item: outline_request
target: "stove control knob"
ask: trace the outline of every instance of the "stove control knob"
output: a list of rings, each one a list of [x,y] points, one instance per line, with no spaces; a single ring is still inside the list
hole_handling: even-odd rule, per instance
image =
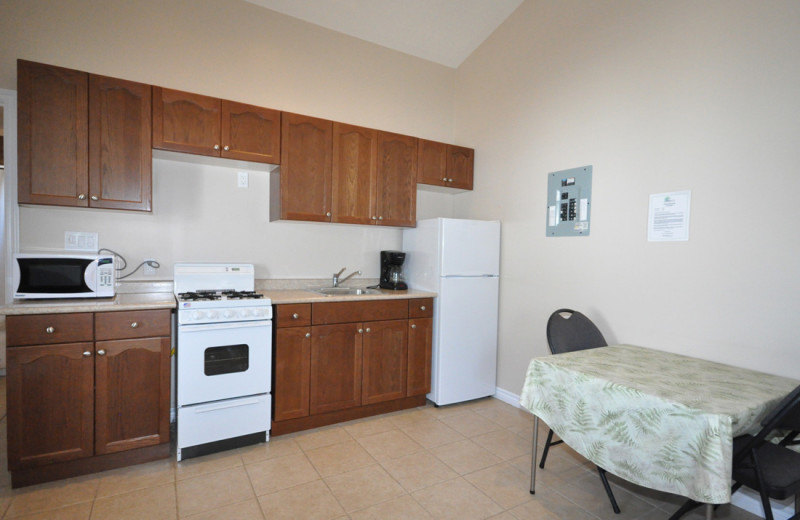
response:
[[[205,318],[205,313],[201,311],[193,311],[191,315],[191,319],[195,321],[199,321]]]
[[[247,309],[243,310],[243,316],[245,317],[249,317],[254,315],[254,311],[251,309]]]
[[[225,310],[223,313],[223,317],[227,319],[232,317],[233,316],[233,312],[230,310]]]
[[[218,317],[218,315],[217,311],[213,311],[213,310],[208,312],[208,318],[213,319]]]
[[[256,317],[264,317],[266,313],[265,314],[265,309],[261,308],[257,308],[259,309],[255,309],[254,313]]]

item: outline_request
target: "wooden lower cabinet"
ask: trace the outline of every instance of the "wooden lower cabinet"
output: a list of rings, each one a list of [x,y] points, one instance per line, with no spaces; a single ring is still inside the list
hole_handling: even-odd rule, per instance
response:
[[[90,342],[55,345],[9,348],[7,354],[8,459],[9,471],[88,457],[93,454],[94,402],[94,345]]]
[[[370,300],[325,303],[276,305],[275,312],[273,409],[272,436],[372,415],[423,405],[430,387],[430,352],[432,327],[430,318],[409,316],[427,316],[432,307],[432,299]]]
[[[362,365],[362,326],[357,323],[339,324],[312,327],[310,398],[310,414],[316,414],[354,407],[361,405]]]
[[[170,341],[170,309],[153,311],[7,316],[7,387],[8,429],[8,467],[12,474],[12,487],[18,487],[167,457],[169,453]],[[129,329],[145,334],[149,331],[166,331],[167,336],[98,340],[114,328],[114,322],[127,323]],[[60,338],[83,339],[78,342],[58,343]]]

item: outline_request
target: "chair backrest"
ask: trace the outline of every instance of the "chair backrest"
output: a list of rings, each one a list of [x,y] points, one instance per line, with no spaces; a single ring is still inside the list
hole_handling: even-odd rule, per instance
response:
[[[734,465],[746,457],[749,451],[763,442],[772,431],[783,428],[787,428],[789,424],[795,424],[800,416],[800,385],[799,385],[791,392],[766,415],[761,423],[762,429],[746,443],[737,448],[737,453],[734,454]]]
[[[546,330],[547,338],[551,353],[555,354],[608,346],[602,334],[590,319],[581,313],[570,309],[559,309],[552,314],[548,321]]]

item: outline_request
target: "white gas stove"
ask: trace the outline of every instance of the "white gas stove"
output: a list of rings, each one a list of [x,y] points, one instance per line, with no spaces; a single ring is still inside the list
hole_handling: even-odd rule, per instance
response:
[[[250,264],[176,264],[174,272],[174,291],[178,301],[177,348],[178,460],[268,440],[271,410],[271,358],[272,313],[271,300],[254,291],[254,267]]]

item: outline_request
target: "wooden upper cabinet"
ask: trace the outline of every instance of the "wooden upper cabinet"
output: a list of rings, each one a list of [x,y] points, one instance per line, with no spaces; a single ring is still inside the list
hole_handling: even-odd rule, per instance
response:
[[[153,87],[153,147],[168,150],[195,154],[265,163],[278,163],[280,154],[280,112],[267,108],[159,87]]]
[[[85,207],[89,205],[88,188],[88,74],[74,70],[18,60],[18,151],[18,201],[24,203]]]
[[[377,207],[377,219],[381,225],[412,227],[416,226],[416,187],[418,156],[417,143],[418,139],[408,136],[379,131],[378,136]]]
[[[332,222],[357,224],[370,224],[375,220],[376,209],[377,173],[377,130],[334,122],[333,127],[332,205]]]
[[[280,213],[280,219],[327,222],[331,220],[331,204],[333,123],[330,121],[291,113],[283,112],[281,127]]]
[[[90,207],[152,211],[152,190],[151,89],[150,85],[90,74],[89,79],[89,189]]]
[[[221,108],[221,99],[158,87],[153,87],[153,148],[211,156],[218,156],[221,148],[220,116]]]
[[[221,100],[221,128],[222,144],[221,157],[254,162],[277,164],[280,160],[280,111],[231,101]]]
[[[446,169],[449,187],[469,190],[473,189],[474,150],[470,148],[448,145],[447,148],[447,167]]]
[[[429,140],[419,139],[418,159],[419,163],[418,168],[417,183],[469,190],[473,189],[474,149],[456,146]]]

